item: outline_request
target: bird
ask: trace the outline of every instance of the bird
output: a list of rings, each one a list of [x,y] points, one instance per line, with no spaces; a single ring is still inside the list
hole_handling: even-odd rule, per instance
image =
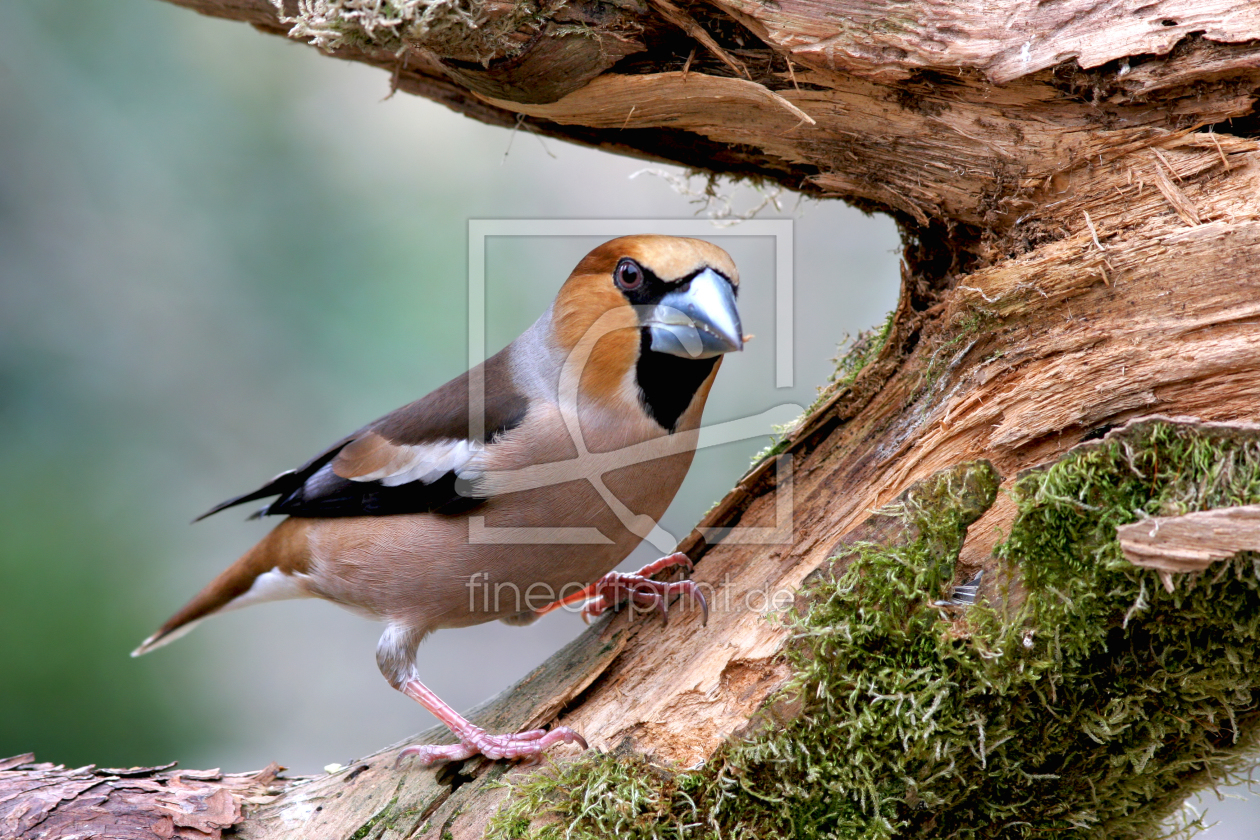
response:
[[[248,502],[272,499],[253,516],[284,516],[274,529],[191,599],[131,654],[136,657],[170,643],[210,616],[257,603],[292,598],[321,598],[385,623],[376,651],[378,667],[390,685],[421,704],[453,732],[457,745],[410,745],[398,755],[425,765],[482,755],[489,759],[536,760],[557,743],[588,745],[583,736],[567,727],[494,735],[468,721],[421,682],[415,660],[418,645],[430,632],[498,620],[521,625],[561,606],[579,603],[587,620],[623,604],[660,610],[680,595],[708,609],[694,581],[660,582],[651,575],[692,564],[682,552],[669,555],[630,575],[612,571],[655,527],[691,467],[706,401],[725,354],[743,349],[736,266],[726,251],[702,239],[636,234],[607,241],[582,258],[538,320],[505,348],[427,395],[360,428],[296,469],[283,472],[255,491],[226,500],[193,521]]]

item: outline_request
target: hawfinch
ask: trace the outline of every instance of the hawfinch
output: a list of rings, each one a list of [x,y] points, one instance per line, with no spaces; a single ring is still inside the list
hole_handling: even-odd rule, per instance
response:
[[[412,746],[403,752],[427,763],[483,755],[491,759],[535,757],[555,743],[586,743],[568,727],[495,736],[472,724],[420,683],[414,661],[418,645],[431,631],[496,620],[523,624],[558,606],[583,601],[588,618],[628,599],[637,606],[662,608],[673,595],[700,595],[691,582],[661,583],[648,577],[666,568],[691,565],[684,554],[671,555],[632,575],[609,573],[653,528],[674,497],[693,459],[703,408],[724,353],[742,349],[736,266],[725,251],[702,240],[643,235],[615,239],[596,248],[577,265],[546,312],[510,345],[467,373],[349,435],[296,470],[284,472],[259,489],[221,503],[204,516],[253,500],[277,497],[256,514],[288,517],[184,606],[132,654],[141,655],[173,640],[209,616],[263,601],[318,596],[386,623],[376,651],[379,668],[389,683],[436,715],[459,739],[457,746]]]

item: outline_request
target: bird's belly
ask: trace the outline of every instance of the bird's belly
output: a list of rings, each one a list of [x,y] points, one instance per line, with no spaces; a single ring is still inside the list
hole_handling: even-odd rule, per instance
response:
[[[620,480],[610,473],[603,489],[583,480],[496,497],[470,512],[454,516],[431,514],[325,520],[312,536],[314,590],[338,603],[427,630],[478,624],[537,609],[580,590],[609,571],[631,553],[668,506],[686,471],[690,458],[679,464],[658,463],[654,482]]]

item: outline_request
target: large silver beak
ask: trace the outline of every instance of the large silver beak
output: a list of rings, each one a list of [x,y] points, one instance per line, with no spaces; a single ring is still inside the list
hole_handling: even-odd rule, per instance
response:
[[[713,269],[706,269],[697,275],[684,287],[666,294],[647,314],[642,323],[650,329],[651,350],[691,359],[711,358],[729,352],[743,350],[742,330],[732,285]]]

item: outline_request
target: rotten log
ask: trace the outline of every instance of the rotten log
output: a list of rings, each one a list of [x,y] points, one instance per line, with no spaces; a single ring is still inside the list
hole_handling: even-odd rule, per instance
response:
[[[1078,444],[1143,415],[1193,416],[1203,423],[1254,420],[1260,392],[1260,146],[1254,109],[1260,86],[1260,7],[1244,0],[993,4],[718,0],[702,3],[500,3],[434,4],[394,3],[382,17],[367,3],[248,0],[172,0],[200,12],[247,22],[265,32],[314,42],[329,55],[382,67],[396,86],[493,125],[529,124],[537,133],[716,174],[754,178],[893,215],[905,236],[899,308],[859,373],[841,378],[700,524],[701,529],[774,524],[780,464],[790,458],[794,511],[790,546],[709,544],[697,529],[681,545],[697,562],[696,579],[731,604],[831,575],[855,535],[899,530],[871,514],[960,465],[985,459],[1013,492],[1022,472],[1069,458]],[[597,626],[473,719],[496,729],[562,723],[585,734],[594,750],[649,763],[663,774],[701,766],[764,729],[764,720],[799,720],[800,710],[779,693],[793,679],[791,626],[752,609],[715,609],[706,629],[692,616],[677,616],[665,627],[619,615]],[[499,783],[538,772],[477,760],[432,771],[393,766],[398,745],[327,776],[273,781],[265,795],[224,787],[242,807],[236,837],[478,837],[513,791]],[[1022,583],[992,552],[1020,520],[1019,494],[999,493],[972,525],[955,561],[957,581],[984,568],[990,597],[1020,604]],[[47,769],[24,764],[0,772],[4,791]],[[1236,748],[1246,747],[1256,721],[1248,717],[1229,724]],[[1166,814],[1171,795],[1164,789],[1133,808]],[[1204,765],[1184,772],[1186,788],[1209,783]],[[992,826],[972,836],[1019,836]],[[21,797],[0,798],[0,808],[23,808]],[[1034,830],[1065,830],[1049,817]]]

